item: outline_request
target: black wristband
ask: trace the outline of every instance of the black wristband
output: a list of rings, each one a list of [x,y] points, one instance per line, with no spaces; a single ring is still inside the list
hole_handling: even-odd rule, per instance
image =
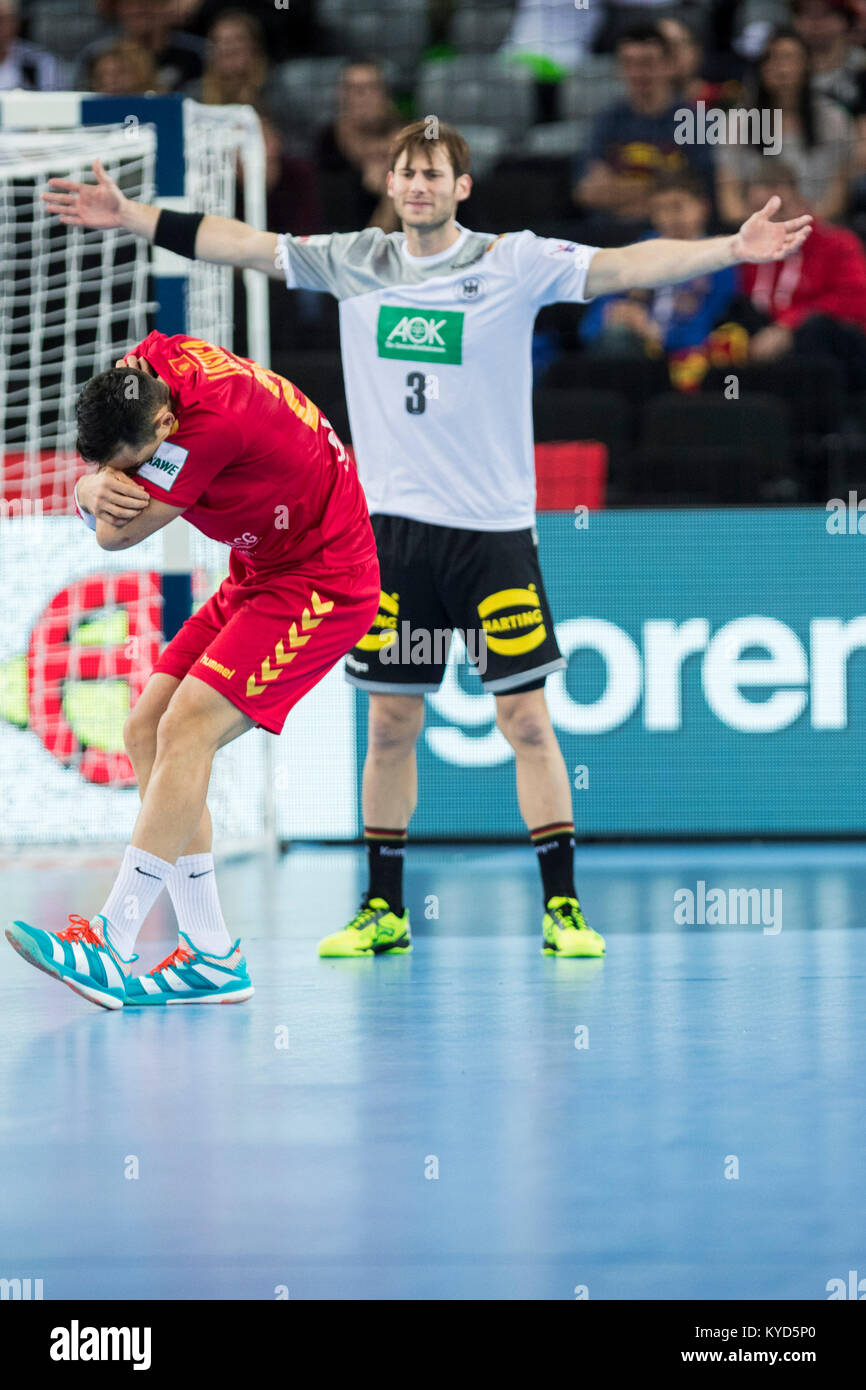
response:
[[[180,212],[163,208],[157,221],[153,239],[153,244],[190,259],[195,259],[195,242],[198,228],[205,214],[194,212]]]

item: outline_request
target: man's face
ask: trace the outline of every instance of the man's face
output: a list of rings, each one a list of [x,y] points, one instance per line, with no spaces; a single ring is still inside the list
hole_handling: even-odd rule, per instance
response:
[[[661,44],[653,42],[623,42],[617,50],[619,66],[630,97],[636,103],[654,99],[670,85],[671,75],[670,62]]]
[[[455,217],[458,203],[468,196],[471,186],[471,180],[468,175],[455,176],[447,153],[437,141],[431,140],[428,149],[407,151],[400,157],[394,170],[388,173],[388,193],[392,197],[397,214],[405,226],[421,229],[431,229],[445,224]]]
[[[844,13],[839,9],[826,3],[825,0],[806,0],[793,20],[795,28],[811,51],[819,53],[831,48],[848,32],[848,26]]]
[[[374,66],[363,64],[357,64],[347,69],[341,77],[339,87],[339,102],[342,115],[362,126],[375,121],[380,118],[387,103],[381,75]]]
[[[154,418],[154,434],[151,440],[140,446],[134,446],[126,444],[119,445],[116,453],[101,466],[124,472],[131,473],[148,460],[157,452],[159,446],[173,430],[177,420],[169,406],[161,406]]]
[[[690,240],[704,235],[707,219],[707,204],[704,200],[683,189],[672,189],[653,194],[651,202],[651,219],[654,228],[663,238]]]
[[[249,70],[255,58],[255,48],[246,27],[242,24],[231,19],[224,19],[214,25],[209,37],[213,64],[222,76],[229,77],[243,75]]]
[[[168,6],[165,0],[119,0],[117,8],[117,19],[123,30],[131,37],[142,40],[148,38],[166,26],[169,22]]]

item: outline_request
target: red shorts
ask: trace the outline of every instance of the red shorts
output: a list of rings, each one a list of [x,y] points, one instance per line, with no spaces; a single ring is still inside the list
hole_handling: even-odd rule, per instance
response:
[[[368,631],[378,611],[380,580],[377,558],[338,572],[312,567],[266,574],[255,572],[237,552],[232,552],[229,574],[215,594],[187,620],[162,653],[152,671],[181,679],[189,673],[213,687],[259,726],[279,734],[290,710]]]

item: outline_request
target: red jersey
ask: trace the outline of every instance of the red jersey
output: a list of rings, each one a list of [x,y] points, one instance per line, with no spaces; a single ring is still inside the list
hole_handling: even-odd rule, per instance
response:
[[[866,254],[858,237],[849,230],[816,219],[809,237],[800,249],[784,261],[742,265],[741,269],[743,288],[754,306],[768,315],[773,321],[794,331],[811,315],[824,314],[866,329]]]
[[[362,564],[375,556],[375,543],[364,496],[353,461],[320,410],[287,380],[249,360],[193,337],[152,332],[129,354],[144,357],[170,389],[179,425],[133,476],[153,497],[185,509],[185,518],[202,533],[239,551],[253,569],[284,569],[313,564],[332,571]]]

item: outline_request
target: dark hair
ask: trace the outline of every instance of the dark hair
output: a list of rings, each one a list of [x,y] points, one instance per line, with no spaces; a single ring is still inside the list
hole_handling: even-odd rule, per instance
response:
[[[623,29],[616,37],[614,50],[618,53],[622,46],[626,44],[642,44],[653,43],[660,47],[666,56],[670,56],[671,50],[669,42],[665,35],[655,25],[648,23],[637,23]]]
[[[708,199],[707,190],[699,178],[693,173],[687,170],[663,172],[657,176],[649,191],[651,195],[670,192],[681,192],[704,201]]]
[[[809,75],[809,51],[804,41],[794,28],[778,27],[769,36],[762,52],[756,61],[758,76],[754,104],[760,111],[773,108],[773,100],[766,86],[762,71],[764,65],[770,56],[773,45],[780,41],[791,41],[796,43],[801,50],[804,60],[804,70],[798,100],[797,107],[802,126],[804,145],[811,150],[816,142],[816,116],[815,101]]]
[[[136,369],[126,366],[107,370],[88,380],[76,402],[77,435],[76,448],[84,461],[105,464],[124,444],[138,449],[155,437],[154,419],[159,408],[169,403],[171,394],[164,382]]]
[[[398,131],[392,143],[390,155],[390,168],[392,172],[403,154],[423,152],[429,154],[433,144],[437,143],[443,147],[451,164],[455,178],[470,171],[470,150],[466,141],[454,127],[439,121],[435,127],[431,125],[431,118],[414,121]]]
[[[853,0],[823,0],[824,5],[828,8],[842,14],[849,29],[854,26],[857,18],[857,8]],[[804,7],[806,0],[792,0],[791,9],[794,16],[798,16]]]

